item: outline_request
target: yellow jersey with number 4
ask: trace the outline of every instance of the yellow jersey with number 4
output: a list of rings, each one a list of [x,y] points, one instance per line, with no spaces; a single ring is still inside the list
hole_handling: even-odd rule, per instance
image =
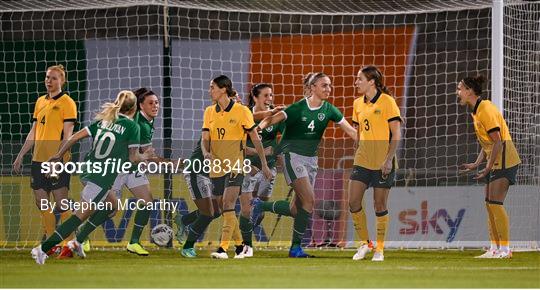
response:
[[[53,97],[46,95],[39,97],[36,103],[32,120],[36,123],[34,140],[35,140],[32,160],[36,162],[45,162],[58,151],[63,135],[64,122],[76,122],[77,116],[77,108],[75,103],[66,92],[63,92]],[[70,157],[69,152],[64,155],[64,161],[68,161]]]

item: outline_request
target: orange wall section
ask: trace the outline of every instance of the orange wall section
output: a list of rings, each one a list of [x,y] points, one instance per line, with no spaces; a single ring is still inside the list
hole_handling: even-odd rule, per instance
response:
[[[303,76],[308,73],[321,71],[332,77],[333,91],[329,101],[341,110],[349,122],[351,122],[352,104],[357,95],[354,86],[356,74],[361,67],[372,64],[377,66],[385,77],[384,82],[390,90],[400,106],[403,102],[406,68],[409,49],[414,31],[414,26],[399,26],[388,28],[367,29],[345,33],[336,33],[309,35],[279,35],[267,37],[255,38],[251,40],[251,56],[249,76],[249,82],[253,84],[262,82],[271,83],[274,89],[275,103],[288,105],[302,98],[302,84]],[[345,137],[342,131],[334,126],[329,126],[325,134],[325,139],[321,144],[319,152],[319,165],[324,168],[335,168],[339,159],[344,156],[353,154],[352,141]]]

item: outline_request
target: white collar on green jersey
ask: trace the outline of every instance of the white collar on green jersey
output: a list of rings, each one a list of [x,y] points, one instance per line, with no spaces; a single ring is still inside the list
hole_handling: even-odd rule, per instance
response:
[[[150,116],[146,115],[142,110],[140,111],[139,111],[142,116],[150,123],[153,123],[154,119],[149,117]]]
[[[325,101],[323,99],[321,105],[318,107],[313,108],[310,106],[309,99],[311,96],[307,98],[305,98],[305,100],[307,105],[310,110],[313,111],[320,109],[324,104]]]

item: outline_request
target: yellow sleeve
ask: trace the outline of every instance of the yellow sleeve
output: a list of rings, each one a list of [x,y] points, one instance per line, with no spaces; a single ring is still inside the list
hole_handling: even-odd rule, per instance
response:
[[[386,103],[384,110],[385,117],[388,122],[394,121],[396,120],[401,122],[400,111],[394,98],[393,97],[389,97],[388,101]]]
[[[75,102],[69,97],[67,97],[65,103],[63,107],[63,118],[64,122],[68,122],[70,121],[75,122],[77,119],[77,108]]]
[[[243,115],[243,117],[241,121],[241,124],[244,129],[249,131],[255,127],[255,124],[252,112],[245,106],[242,105]]]
[[[210,124],[212,116],[211,117],[211,112],[212,106],[205,108],[205,110],[203,120],[203,125],[202,130],[205,131],[210,131]]]
[[[496,109],[494,105],[489,105],[491,106],[486,106],[485,110],[482,110],[478,115],[478,119],[487,132],[488,134],[494,131],[500,131],[501,125],[498,118],[497,117],[499,114],[498,110]]]
[[[358,104],[358,100],[360,99],[356,99],[353,103],[353,111],[352,120],[353,124],[354,124],[358,125],[359,123],[357,118],[358,110],[357,111]]]
[[[41,97],[39,97],[36,102],[34,109],[33,116],[33,121],[37,121],[37,117],[39,113],[41,105],[42,104],[40,104],[43,98]]]

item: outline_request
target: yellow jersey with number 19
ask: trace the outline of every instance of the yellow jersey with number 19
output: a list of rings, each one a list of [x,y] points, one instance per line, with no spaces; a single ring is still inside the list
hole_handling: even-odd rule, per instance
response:
[[[228,173],[243,173],[244,150],[247,137],[246,133],[255,127],[255,123],[251,111],[245,106],[230,100],[228,105],[224,110],[217,104],[207,107],[204,114],[202,131],[209,131],[210,135],[210,151],[214,159],[210,171],[210,177],[215,178],[223,176]]]

